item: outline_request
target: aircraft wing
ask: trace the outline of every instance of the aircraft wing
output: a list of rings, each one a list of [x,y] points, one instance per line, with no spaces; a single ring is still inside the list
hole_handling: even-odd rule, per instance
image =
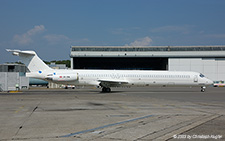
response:
[[[112,87],[117,87],[123,85],[130,83],[129,82],[125,80],[110,80],[100,79],[102,80],[97,80],[101,83],[99,85],[103,87],[107,87],[105,88]]]

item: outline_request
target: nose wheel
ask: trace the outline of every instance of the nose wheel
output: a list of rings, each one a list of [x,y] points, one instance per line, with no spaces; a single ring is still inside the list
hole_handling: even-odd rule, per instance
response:
[[[107,92],[107,93],[111,92],[111,89],[109,88],[103,87],[102,90],[102,92]]]
[[[201,87],[201,92],[205,92],[206,87],[204,86]]]

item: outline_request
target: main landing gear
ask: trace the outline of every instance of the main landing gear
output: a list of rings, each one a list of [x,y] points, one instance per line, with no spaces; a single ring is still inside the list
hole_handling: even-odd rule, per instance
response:
[[[102,87],[102,92],[106,92],[107,93],[111,92],[111,89],[110,88]]]
[[[205,92],[206,87],[204,86],[201,87],[201,92]]]

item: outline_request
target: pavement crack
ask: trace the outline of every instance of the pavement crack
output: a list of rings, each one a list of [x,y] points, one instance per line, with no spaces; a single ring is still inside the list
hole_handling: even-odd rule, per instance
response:
[[[35,111],[38,107],[38,106],[34,108],[32,112],[36,112]]]
[[[20,131],[23,127],[26,121],[30,120],[29,119],[36,110],[40,104],[41,103],[40,101],[37,105],[32,111],[27,118],[26,118],[18,129],[15,135],[16,137]]]

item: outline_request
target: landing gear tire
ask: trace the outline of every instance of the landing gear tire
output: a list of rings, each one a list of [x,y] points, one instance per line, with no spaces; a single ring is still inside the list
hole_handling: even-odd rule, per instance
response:
[[[201,87],[201,92],[205,92],[206,87],[204,86]]]
[[[109,88],[103,87],[102,90],[102,92],[107,92],[107,93],[111,92],[111,89]]]

